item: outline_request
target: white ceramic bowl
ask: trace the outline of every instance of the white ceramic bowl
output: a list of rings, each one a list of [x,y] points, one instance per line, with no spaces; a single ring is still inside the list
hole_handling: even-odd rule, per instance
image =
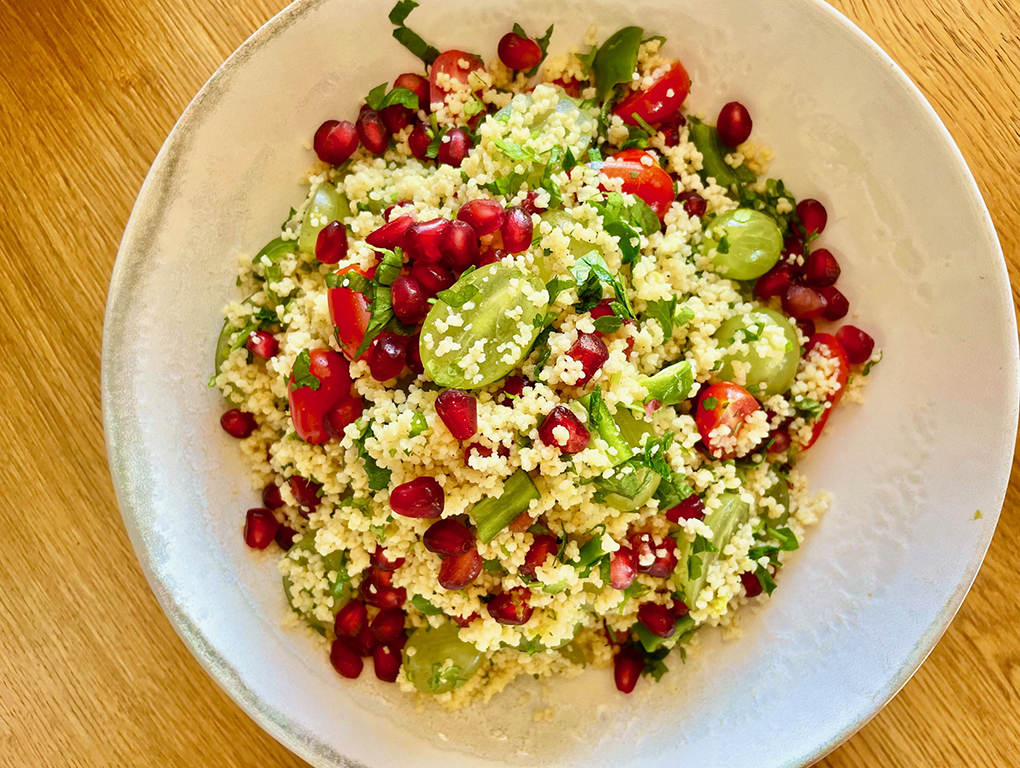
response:
[[[440,47],[464,47],[493,56],[496,41],[516,21],[537,32],[555,21],[554,53],[578,41],[593,21],[603,36],[628,23],[664,34],[694,76],[693,106],[710,114],[734,97],[751,107],[755,138],[777,150],[774,170],[798,195],[821,197],[831,213],[824,242],[838,253],[856,319],[874,332],[886,356],[870,378],[867,404],[842,408],[803,465],[816,487],[832,489],[834,506],[784,571],[781,587],[763,610],[745,617],[743,639],[730,643],[707,631],[703,652],[656,685],[642,684],[632,697],[616,694],[605,671],[534,689],[525,681],[483,707],[455,715],[415,712],[412,702],[366,674],[357,684],[341,681],[306,639],[278,627],[285,606],[272,559],[251,554],[239,535],[243,511],[255,502],[234,443],[216,424],[223,403],[206,385],[223,302],[233,295],[235,253],[255,250],[274,234],[284,212],[301,198],[297,178],[312,158],[302,146],[324,118],[352,116],[369,88],[419,66],[390,36],[389,4],[362,0],[311,0],[291,6],[259,31],[217,72],[186,111],[151,168],[122,241],[109,295],[103,350],[104,413],[110,462],[127,528],[154,591],[182,638],[219,684],[272,735],[317,766],[715,765],[794,766],[815,760],[854,732],[902,687],[945,630],[980,567],[1004,497],[1017,422],[1017,338],[1008,280],[995,232],[973,179],[945,127],[901,70],[852,24],[818,0],[583,2],[427,2],[411,16],[411,27]],[[557,709],[556,723],[532,722],[542,692]]]

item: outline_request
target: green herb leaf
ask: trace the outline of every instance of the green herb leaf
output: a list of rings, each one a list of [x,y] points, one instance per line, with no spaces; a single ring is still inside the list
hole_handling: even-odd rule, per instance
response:
[[[367,105],[372,109],[377,111],[395,104],[399,104],[415,111],[419,109],[418,98],[416,93],[406,88],[400,87],[395,88],[387,93],[387,83],[383,83],[371,90],[366,98]]]
[[[746,184],[738,184],[737,189],[740,207],[749,208],[763,212],[774,219],[784,237],[790,232],[792,222],[796,217],[795,211],[796,199],[786,188],[782,180],[770,179],[766,181],[764,193],[760,193],[753,190]],[[780,214],[777,209],[781,200],[786,200],[790,206],[787,212]]]
[[[642,28],[633,26],[621,29],[608,38],[594,55],[591,64],[596,90],[596,98],[602,100],[615,85],[630,82],[636,67],[638,53],[643,33]]]
[[[409,437],[415,437],[425,432],[428,428],[428,424],[426,419],[422,413],[415,413],[412,418],[411,423],[411,428],[409,433]]]
[[[296,358],[292,372],[292,389],[296,390],[304,388],[309,388],[313,390],[318,390],[321,382],[310,370],[310,354],[308,348],[300,352]]]
[[[674,330],[678,298],[676,295],[668,299],[647,301],[646,317],[657,321],[660,325],[662,329],[664,342],[670,340]]]
[[[347,288],[365,295],[370,295],[372,288],[372,281],[354,270],[351,270],[343,274],[332,273],[327,273],[325,280],[327,288],[331,289],[340,288]]]
[[[716,247],[716,251],[720,254],[728,254],[730,249],[730,245],[728,239],[728,235],[724,235],[719,241]]]
[[[375,491],[383,490],[389,486],[391,475],[391,470],[379,467],[376,461],[368,452],[365,446],[365,442],[368,437],[374,435],[372,427],[370,423],[358,441],[359,451],[359,456],[363,462],[364,468],[368,477],[370,490]]]
[[[555,277],[547,283],[546,288],[549,295],[549,305],[553,304],[560,293],[577,285],[573,280]]]
[[[587,305],[594,296],[593,284],[595,280],[609,286],[613,289],[616,299],[623,308],[622,319],[635,319],[635,315],[625,286],[621,278],[612,274],[604,259],[596,249],[576,260],[571,269],[572,274],[579,287],[579,297],[582,305]],[[578,309],[579,312],[591,310],[601,299],[601,286],[598,290],[598,299],[585,309]]]
[[[565,155],[561,166],[564,171],[569,173],[578,163],[576,158],[569,148],[565,151]]]
[[[666,453],[672,445],[674,438],[674,432],[665,432],[661,437],[655,438],[650,435],[646,441],[643,454],[643,463],[662,477],[668,481],[672,479],[674,473],[666,457]]]
[[[453,308],[461,308],[481,291],[476,285],[470,283],[460,284],[464,277],[474,271],[474,267],[469,267],[461,276],[456,284],[450,288],[438,293],[436,297]]]
[[[410,601],[413,606],[426,616],[438,615],[442,613],[442,610],[434,605],[421,595],[414,595]]]
[[[631,598],[639,598],[649,591],[649,587],[637,581],[635,581],[622,592],[624,599],[620,604],[619,611],[622,614],[625,607]]]
[[[868,376],[874,366],[878,365],[881,362],[884,355],[884,351],[880,351],[878,358],[873,360],[869,360],[864,367],[862,373],[863,376]]]
[[[813,421],[820,417],[825,410],[824,404],[814,399],[808,398],[801,395],[797,395],[792,399],[791,403],[804,418],[809,421]]]
[[[705,410],[711,411],[715,410],[718,406],[718,402],[717,398],[713,397],[709,397],[702,400],[702,405]]]
[[[763,590],[770,596],[771,596],[777,585],[766,567],[758,566],[755,573]]]
[[[389,14],[389,20],[397,27],[393,31],[393,37],[412,53],[419,58],[428,66],[432,64],[439,55],[439,51],[434,47],[428,44],[419,36],[403,24],[411,11],[419,5],[415,0],[399,0]]]
[[[594,324],[597,331],[604,334],[610,334],[615,332],[622,327],[623,320],[619,317],[615,315],[607,315],[595,319]]]

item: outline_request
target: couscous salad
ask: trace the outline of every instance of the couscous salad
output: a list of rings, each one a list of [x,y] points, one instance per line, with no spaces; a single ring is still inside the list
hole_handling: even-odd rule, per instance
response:
[[[751,141],[752,119],[744,105],[731,101],[714,120],[684,110],[691,83],[687,72],[655,32],[627,26],[599,43],[594,30],[566,56],[546,57],[553,29],[508,31],[491,62],[462,50],[435,50],[406,25],[414,0],[402,0],[390,13],[395,38],[423,60],[424,68],[371,89],[355,122],[328,120],[315,130],[307,196],[270,243],[238,264],[238,299],[228,304],[216,351],[214,384],[230,404],[220,424],[243,448],[263,504],[246,512],[244,541],[276,558],[293,625],[315,631],[338,674],[356,679],[371,656],[375,676],[455,707],[496,694],[518,675],[573,675],[587,666],[613,669],[618,690],[630,693],[643,675],[656,680],[680,663],[701,627],[733,623],[739,607],[773,594],[785,559],[828,506],[828,494],[809,492],[796,458],[813,446],[839,403],[859,400],[862,381],[879,358],[870,335],[851,325],[817,330],[848,315],[837,258],[816,243],[826,226],[826,209],[766,175],[771,152]]]

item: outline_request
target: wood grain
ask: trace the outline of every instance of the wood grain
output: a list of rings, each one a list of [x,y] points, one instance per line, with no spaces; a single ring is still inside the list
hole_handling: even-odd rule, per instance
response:
[[[0,304],[3,308],[0,427],[15,438],[3,448],[0,482],[0,765],[21,767],[82,766],[303,766],[233,705],[191,658],[160,611],[139,570],[121,523],[105,460],[98,384],[103,307],[116,248],[142,179],[173,122],[208,76],[251,32],[283,6],[282,0],[33,0],[1,0],[0,27]],[[1020,575],[1015,563],[1020,544],[1020,480],[1015,462],[1013,481],[988,559],[957,619],[927,662],[899,696],[856,736],[819,764],[832,768],[856,766],[1003,766],[1020,764]],[[1009,263],[1015,297],[1020,295],[1020,177],[1020,6],[1009,0],[837,0],[834,4],[880,43],[920,86],[953,133],[985,194]]]

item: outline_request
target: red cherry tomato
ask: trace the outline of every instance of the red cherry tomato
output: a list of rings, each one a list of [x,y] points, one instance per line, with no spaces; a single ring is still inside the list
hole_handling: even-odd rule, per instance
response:
[[[720,427],[729,427],[730,433],[736,435],[749,416],[760,409],[758,401],[745,388],[730,382],[720,382],[709,387],[703,392],[696,410],[695,420],[703,442],[713,456],[719,459],[726,460],[734,458],[737,452],[731,448],[724,448],[719,444],[725,437],[720,435],[712,436],[712,432]]]
[[[363,340],[371,315],[368,301],[363,294],[348,288],[334,288],[329,290],[328,297],[329,311],[339,345],[348,359],[352,360]],[[338,271],[341,275],[353,270],[369,279],[374,275],[374,268],[366,271],[356,267],[349,267]],[[362,355],[362,360],[367,356],[367,350]]]
[[[468,53],[456,49],[443,52],[437,57],[432,66],[430,74],[430,98],[432,104],[442,103],[449,90],[437,83],[437,77],[441,74],[449,75],[452,80],[462,83],[467,83],[471,72],[479,70],[484,71],[484,64],[480,59]],[[461,62],[467,63],[466,67],[462,66]]]
[[[661,221],[674,201],[675,191],[673,180],[659,165],[654,154],[641,149],[629,149],[620,152],[607,159],[600,170],[603,175],[612,178],[619,178],[623,180],[622,191],[639,197],[653,209]]]
[[[288,396],[292,420],[297,434],[304,441],[313,444],[322,444],[328,440],[329,436],[323,424],[323,417],[339,402],[351,397],[351,380],[348,361],[341,355],[331,350],[316,349],[309,352],[310,363],[309,368],[310,373],[320,380],[318,390],[308,387],[294,388],[293,374],[288,384]]]
[[[680,62],[675,62],[666,72],[647,89],[635,92],[617,104],[612,111],[627,124],[638,125],[638,121],[634,117],[634,113],[647,123],[654,126],[664,122],[678,111],[689,93],[691,81],[687,72]]]
[[[813,426],[811,436],[806,444],[800,447],[802,451],[811,448],[820,436],[832,412],[838,404],[845,390],[849,379],[850,371],[849,363],[845,352],[836,338],[830,334],[816,333],[809,340],[805,349],[805,354],[813,350],[832,360],[836,367],[837,390],[826,399],[831,405],[824,410]]]
[[[550,84],[558,86],[566,92],[568,96],[575,98],[580,98],[580,83],[573,79],[565,79],[562,77],[551,81]]]

